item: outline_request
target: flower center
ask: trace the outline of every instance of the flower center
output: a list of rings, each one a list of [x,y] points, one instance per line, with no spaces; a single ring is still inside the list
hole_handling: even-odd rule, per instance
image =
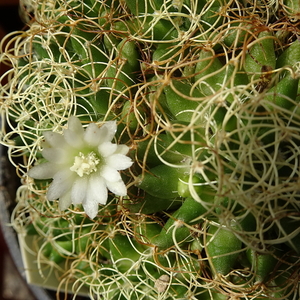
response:
[[[97,165],[99,164],[100,160],[96,155],[94,152],[91,152],[86,155],[84,155],[81,151],[78,156],[75,157],[73,166],[70,169],[70,170],[75,172],[81,177],[84,175],[88,175],[93,172],[97,170]]]

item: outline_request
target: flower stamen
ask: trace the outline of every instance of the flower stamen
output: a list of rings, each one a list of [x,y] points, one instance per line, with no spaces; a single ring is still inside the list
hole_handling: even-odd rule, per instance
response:
[[[93,151],[85,155],[81,152],[79,152],[79,155],[75,157],[73,166],[69,169],[75,172],[81,177],[83,177],[83,175],[88,175],[92,173],[93,172],[97,171],[97,165],[99,164],[100,160],[95,153]]]

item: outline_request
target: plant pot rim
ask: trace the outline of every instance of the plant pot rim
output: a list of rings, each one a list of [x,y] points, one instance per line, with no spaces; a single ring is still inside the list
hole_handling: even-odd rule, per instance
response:
[[[18,179],[11,174],[14,174],[14,170],[11,170],[9,163],[6,156],[6,152],[4,146],[0,145],[0,218],[1,222],[0,226],[3,233],[4,240],[7,246],[10,255],[19,273],[26,283],[25,270],[19,245],[16,233],[10,225],[10,219],[9,206],[13,203],[11,194],[15,192],[11,190],[13,185],[9,181]],[[51,300],[50,296],[47,294],[46,290],[38,286],[27,284],[28,289],[35,298],[39,300]]]

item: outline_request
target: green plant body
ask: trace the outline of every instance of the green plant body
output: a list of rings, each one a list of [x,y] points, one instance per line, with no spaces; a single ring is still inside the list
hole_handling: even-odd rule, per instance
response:
[[[266,31],[263,31],[258,35],[258,39],[254,41],[253,47],[250,47],[249,52],[245,59],[245,70],[248,74],[249,78],[250,77],[254,76],[255,79],[258,79],[264,71],[264,70],[271,71],[275,69],[276,62],[276,58],[274,48],[274,39],[271,33]]]
[[[257,282],[261,282],[267,279],[267,277],[271,274],[275,264],[276,264],[276,259],[273,253],[269,253],[263,254],[265,253],[259,253],[250,249],[247,252],[247,254],[248,258],[251,264],[255,269],[255,274],[256,280]]]
[[[179,244],[189,240],[190,236],[191,229],[186,225],[190,226],[197,223],[194,219],[196,219],[200,216],[205,214],[208,210],[200,203],[195,201],[192,197],[188,197],[184,202],[180,208],[171,216],[165,225],[164,228],[154,241],[154,242],[158,247],[163,249],[168,248],[174,245],[174,243]]]
[[[149,172],[145,173],[141,180],[141,181],[138,185],[139,187],[151,195],[155,197],[164,198],[168,199],[169,198],[175,198],[179,196],[177,189],[177,183],[178,177],[180,173],[180,170],[162,164],[155,167],[149,170]]]
[[[10,70],[0,77],[0,113],[7,126],[1,128],[0,143],[8,147],[9,158],[23,182],[16,194],[16,206],[12,215],[12,224],[17,232],[30,237],[34,244],[27,246],[36,257],[38,273],[47,278],[46,270],[59,279],[58,293],[71,289],[73,300],[85,287],[91,299],[104,300],[181,300],[185,299],[214,300],[294,300],[299,298],[300,253],[300,202],[299,189],[300,167],[300,85],[299,0],[274,1],[172,0],[52,0],[29,1],[33,17],[24,30],[7,36],[1,43],[0,62],[10,66]],[[82,184],[75,195],[65,192],[64,197],[71,200],[64,206],[59,205],[58,199],[49,199],[49,192],[58,177],[71,188]],[[49,179],[29,177],[34,169],[44,173],[43,166],[48,166],[52,173]],[[102,176],[98,181],[98,189],[80,179],[92,180],[95,171]],[[104,177],[108,190],[103,201],[97,201]],[[68,131],[70,119],[78,121],[76,130]],[[87,214],[88,203],[93,203],[94,214]],[[89,199],[79,199],[90,188]],[[70,152],[62,151],[61,144],[70,146]],[[58,300],[68,297],[57,293]],[[120,187],[122,181],[122,193],[115,193]],[[108,151],[116,155],[110,160]],[[23,1],[21,7],[30,7]]]
[[[211,236],[207,244],[207,250],[209,262],[212,267],[213,272],[217,275],[219,274],[226,275],[232,270],[239,254],[239,250],[241,250],[242,244],[240,240],[236,236],[233,232],[231,232],[226,228],[219,227],[215,226],[209,226],[208,232]]]

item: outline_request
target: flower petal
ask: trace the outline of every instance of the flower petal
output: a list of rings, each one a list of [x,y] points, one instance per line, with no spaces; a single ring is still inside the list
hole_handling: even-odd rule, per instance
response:
[[[122,196],[126,196],[127,194],[127,190],[126,186],[122,180],[119,181],[113,182],[111,182],[107,181],[106,183],[109,190],[115,194],[115,195]]]
[[[67,129],[65,130],[64,131],[64,137],[66,142],[71,146],[75,148],[80,148],[84,146],[83,136],[80,134],[74,131],[72,131],[68,129]]]
[[[108,195],[107,189],[104,182],[103,178],[100,177],[95,175],[96,176],[91,176],[88,183],[88,187],[86,197],[84,201],[83,200],[83,205],[84,209],[88,216],[92,219],[97,215],[98,211],[98,203],[102,204],[106,204]]]
[[[101,138],[102,143],[103,142],[111,142],[117,130],[117,125],[116,121],[109,121],[105,123],[100,127],[99,133]]]
[[[113,182],[117,181],[122,180],[121,176],[117,170],[107,165],[104,165],[101,170],[101,176],[107,181]]]
[[[105,143],[101,143],[98,147],[98,150],[101,156],[106,157],[108,157],[110,155],[114,154],[114,153],[117,149],[117,144],[114,144],[110,142],[103,142]]]
[[[115,154],[121,154],[126,155],[128,153],[129,149],[130,148],[126,145],[122,145],[124,144],[120,145],[117,145],[117,150],[116,148]]]
[[[128,157],[124,155],[120,154],[114,154],[110,156],[106,159],[107,166],[108,165],[117,170],[124,170],[128,168],[133,164],[132,160]]]
[[[60,148],[44,148],[42,151],[42,153],[43,157],[49,161],[49,162],[59,164],[63,164],[69,161],[70,157],[70,153],[64,149]]]
[[[68,130],[77,133],[77,134],[82,136],[84,134],[84,130],[80,121],[76,116],[71,116],[68,121]]]
[[[96,216],[98,212],[98,203],[95,201],[85,199],[87,200],[82,204],[85,211],[88,216],[92,219],[94,219]]]
[[[75,148],[78,148],[83,146],[84,144],[83,138],[84,132],[84,130],[80,121],[77,117],[73,116],[72,115],[69,119],[68,124],[68,128],[63,131],[64,138],[67,143],[71,146]]]
[[[71,192],[71,200],[73,204],[79,204],[83,202],[86,197],[88,185],[88,179],[85,175],[85,177],[81,177],[77,178],[73,184]]]
[[[91,146],[96,146],[100,144],[101,142],[101,137],[102,139],[100,128],[94,123],[90,123],[92,124],[89,124],[85,131],[84,136],[84,141],[90,145]]]
[[[28,171],[28,175],[33,178],[38,180],[45,179],[53,178],[53,177],[58,170],[58,166],[50,162],[46,162],[38,165],[36,165]]]
[[[62,134],[56,132],[46,131],[48,132],[44,132],[44,136],[46,143],[47,143],[52,147],[57,147],[59,145],[61,147],[62,147],[67,144],[66,143]]]
[[[96,202],[104,205],[105,204],[106,204],[108,196],[108,193],[104,179],[100,176],[95,174],[96,175],[91,176],[89,179],[86,198],[88,202],[89,201],[96,201]]]
[[[71,204],[71,193],[70,191],[66,193],[61,197],[59,199],[59,209],[62,211],[66,210]]]
[[[53,180],[48,189],[47,196],[48,200],[55,200],[61,197],[69,190],[70,190],[72,185],[75,178],[74,173],[68,169],[63,169],[55,174],[53,177]]]

